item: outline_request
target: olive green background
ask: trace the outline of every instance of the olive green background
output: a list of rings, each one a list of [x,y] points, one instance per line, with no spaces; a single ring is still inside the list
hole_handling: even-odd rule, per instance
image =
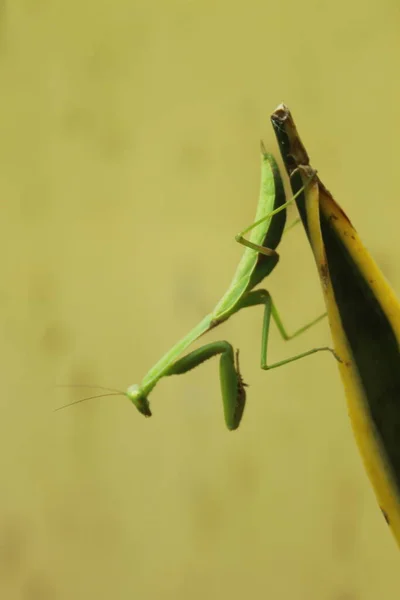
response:
[[[154,417],[146,421],[123,396],[95,400],[55,413],[54,408],[90,394],[93,390],[57,389],[56,384],[98,383],[123,389],[140,380],[159,357],[213,307],[228,284],[242,251],[233,235],[252,221],[258,195],[260,137],[271,151],[278,153],[268,115],[282,101],[289,105],[319,175],[347,212],[396,291],[400,293],[399,240],[399,6],[397,1],[365,2],[180,1],[4,0],[0,4],[1,389],[0,412],[0,597],[9,600],[203,599],[346,600],[398,599],[400,591],[399,551],[381,515],[360,460],[348,422],[343,391],[334,360],[324,353],[266,374],[259,369],[261,309],[247,310],[208,338],[226,338],[241,349],[241,365],[248,388],[248,405],[241,429],[231,434],[223,426],[216,359],[186,375],[162,381],[151,396]],[[315,266],[300,226],[282,241],[280,266],[266,283],[291,331],[324,311]],[[331,341],[326,322],[287,345],[272,328],[269,358],[276,360]]]

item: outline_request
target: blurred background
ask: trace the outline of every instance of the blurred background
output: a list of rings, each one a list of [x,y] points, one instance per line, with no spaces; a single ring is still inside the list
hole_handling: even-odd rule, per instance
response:
[[[302,3],[202,1],[1,0],[0,7],[0,164],[2,277],[0,290],[2,375],[0,407],[0,597],[9,600],[203,599],[362,600],[399,598],[399,551],[380,513],[353,440],[338,371],[332,358],[324,353],[267,373],[259,370],[262,309],[248,310],[214,332],[208,339],[227,339],[241,349],[241,366],[248,389],[248,404],[241,428],[232,434],[224,428],[216,359],[182,377],[163,380],[150,396],[154,417],[146,421],[123,396],[97,399],[55,413],[53,409],[97,391],[55,388],[59,384],[95,384],[123,389],[140,380],[165,351],[209,312],[228,285],[242,252],[233,236],[252,221],[258,196],[260,137],[271,152],[278,153],[268,116],[282,100],[289,105],[318,174],[346,211],[396,291],[400,294],[398,181],[400,10],[397,0],[376,3],[306,0]],[[316,271],[303,231],[299,226],[283,239],[279,269],[265,282],[291,332],[325,310]],[[274,361],[331,341],[327,323],[286,345],[272,326],[269,358]]]

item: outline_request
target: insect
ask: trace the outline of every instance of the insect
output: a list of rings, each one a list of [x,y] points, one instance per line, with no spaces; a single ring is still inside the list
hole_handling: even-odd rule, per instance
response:
[[[245,384],[240,371],[238,354],[228,341],[218,341],[207,344],[179,358],[194,341],[244,308],[260,305],[264,306],[261,349],[261,368],[267,370],[283,365],[320,351],[334,351],[327,347],[314,348],[300,354],[272,364],[267,364],[267,353],[269,329],[271,317],[275,322],[282,337],[286,340],[294,338],[324,318],[325,314],[320,316],[291,335],[287,333],[269,292],[263,289],[253,290],[277,265],[279,258],[276,249],[283,235],[286,219],[286,201],[284,189],[279,170],[275,160],[262,146],[261,153],[261,182],[259,200],[254,224],[237,236],[237,240],[246,247],[228,290],[217,304],[213,311],[161,358],[146,375],[140,385],[134,384],[127,389],[126,395],[143,415],[151,416],[148,396],[160,379],[167,376],[182,374],[187,372],[214,356],[220,355],[219,372],[225,422],[228,429],[233,430],[239,426],[244,410],[246,398]],[[249,229],[253,229],[249,241],[242,237]],[[258,246],[263,246],[263,255],[257,252]]]
[[[400,303],[378,267],[364,246],[349,219],[316,175],[308,185],[304,186],[314,172],[310,167],[308,155],[300,139],[290,112],[285,105],[280,105],[271,116],[272,122],[286,169],[289,175],[296,203],[315,258],[323,290],[335,351],[340,358],[339,368],[347,399],[348,410],[355,436],[367,471],[383,514],[400,546]]]

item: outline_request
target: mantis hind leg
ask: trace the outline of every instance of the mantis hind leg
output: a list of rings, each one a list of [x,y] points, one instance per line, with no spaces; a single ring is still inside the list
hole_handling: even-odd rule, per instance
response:
[[[240,244],[244,246],[252,249],[263,255],[271,257],[278,256],[278,253],[274,250],[269,248],[252,242],[243,237],[246,232],[254,226],[251,227],[236,235],[235,240]],[[301,218],[296,218],[292,223],[285,227],[283,235],[287,234],[291,229],[301,222]]]
[[[250,241],[245,239],[243,236],[263,222],[271,219],[275,215],[284,210],[292,204],[293,204],[299,195],[303,193],[305,189],[315,177],[317,171],[315,171],[301,189],[296,192],[290,199],[275,209],[254,222],[235,236],[235,240],[239,243],[245,246],[253,249],[264,255],[269,256],[274,255],[274,251],[261,245],[257,245]],[[299,223],[301,219],[296,219],[293,223],[286,227],[284,233],[286,233],[293,227]],[[292,177],[297,168],[291,175],[290,177]]]
[[[291,223],[285,227],[283,234],[284,235],[290,231],[293,228],[301,222],[301,218],[299,217],[298,217]]]
[[[241,375],[239,364],[239,351],[234,352],[232,345],[226,341],[217,341],[203,346],[191,352],[182,358],[176,361],[166,372],[165,376],[184,374],[214,356],[220,354],[219,372],[225,422],[229,430],[237,429],[241,421],[245,407],[246,397],[245,384]]]

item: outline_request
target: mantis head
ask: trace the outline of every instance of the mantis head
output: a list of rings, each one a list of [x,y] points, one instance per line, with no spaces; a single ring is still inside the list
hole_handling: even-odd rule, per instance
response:
[[[97,386],[82,384],[69,384],[67,385],[59,385],[56,387],[69,387],[67,388],[76,387],[96,388],[109,392],[105,394],[99,394],[80,399],[76,401],[66,404],[55,409],[57,411],[78,403],[86,402],[88,400],[110,396],[126,396],[134,404],[140,413],[147,417],[152,416],[149,403],[147,396],[148,390],[136,384],[132,385],[124,392],[114,388],[109,388],[101,386]]]
[[[145,395],[144,390],[137,384],[133,384],[126,390],[126,395],[136,407],[140,413],[147,417],[152,416],[148,399]]]

